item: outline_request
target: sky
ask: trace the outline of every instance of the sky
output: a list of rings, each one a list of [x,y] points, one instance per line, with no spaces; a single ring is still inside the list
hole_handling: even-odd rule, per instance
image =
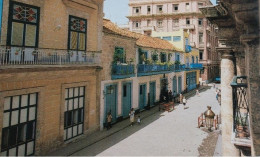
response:
[[[104,3],[104,8],[105,18],[110,19],[110,20],[118,25],[128,24],[128,19],[125,17],[129,15],[128,10],[128,1],[130,0],[105,0]],[[211,0],[211,1],[214,5],[216,4],[216,0]]]

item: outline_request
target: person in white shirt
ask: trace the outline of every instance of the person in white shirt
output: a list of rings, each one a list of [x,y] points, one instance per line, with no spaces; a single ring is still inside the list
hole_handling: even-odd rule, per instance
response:
[[[187,101],[184,95],[183,98],[183,102],[184,108],[185,110],[185,106],[187,102]]]

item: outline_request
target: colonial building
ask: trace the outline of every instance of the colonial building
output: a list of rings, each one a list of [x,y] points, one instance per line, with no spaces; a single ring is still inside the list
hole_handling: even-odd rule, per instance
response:
[[[218,26],[218,30],[219,46],[217,50],[221,55],[221,108],[222,130],[222,155],[227,156],[234,156],[245,155],[260,156],[260,98],[260,81],[259,28],[259,1],[257,0],[229,1],[231,0],[219,0],[218,5],[203,7],[200,9],[210,22]]]
[[[162,39],[175,42],[173,41],[179,40],[179,36],[169,36],[167,33],[182,29],[189,31],[189,45],[198,49],[199,49],[199,62],[203,64],[204,68],[201,72],[201,76],[202,80],[206,82],[213,81],[219,74],[219,57],[215,50],[215,46],[217,42],[217,38],[215,34],[216,27],[208,22],[203,14],[199,11],[199,7],[207,5],[212,5],[209,0],[182,1],[174,0],[129,0],[129,26],[130,30],[148,35],[156,36],[158,34],[156,32],[164,33],[165,35],[161,37]]]
[[[0,139],[1,155],[6,156],[10,156],[43,155],[75,139],[99,129],[99,119],[100,73],[99,58],[102,46],[101,46],[103,18],[103,0],[88,1],[56,0],[4,0],[3,5],[1,35],[0,68]]]
[[[198,66],[194,67],[189,66],[185,68],[185,59],[183,50],[177,48],[167,41],[155,38],[121,29],[108,20],[104,20],[103,39],[103,55],[101,56],[103,68],[101,83],[101,96],[100,100],[101,104],[100,109],[100,126],[104,125],[106,121],[106,116],[109,111],[112,114],[114,123],[127,117],[131,108],[133,108],[138,112],[155,105],[160,99],[160,95],[163,87],[163,82],[167,82],[167,90],[171,90],[175,94],[185,91],[186,85],[186,81],[185,77],[186,71],[192,71],[199,68]],[[195,88],[198,83],[198,78],[195,78],[194,80]],[[194,65],[199,65],[198,63],[194,63]]]

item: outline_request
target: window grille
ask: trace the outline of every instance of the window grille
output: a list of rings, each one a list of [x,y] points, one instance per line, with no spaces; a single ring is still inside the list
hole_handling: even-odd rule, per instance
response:
[[[80,135],[83,134],[84,126],[84,120],[85,94],[85,87],[75,87],[71,88],[66,88],[65,91],[65,104],[64,123],[64,139],[65,141],[71,139]]]
[[[37,113],[38,93],[29,93],[31,94],[18,95],[6,97],[4,99],[4,108],[3,121],[2,138],[1,151],[1,155],[6,156],[24,156],[33,155],[35,151],[36,126]]]

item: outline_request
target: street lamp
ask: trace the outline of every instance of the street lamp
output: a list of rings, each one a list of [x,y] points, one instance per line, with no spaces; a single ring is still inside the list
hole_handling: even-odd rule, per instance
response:
[[[213,126],[214,119],[215,113],[212,111],[210,106],[207,106],[208,110],[205,111],[204,114],[206,122],[206,127],[207,127],[210,132],[211,130],[211,129]]]

